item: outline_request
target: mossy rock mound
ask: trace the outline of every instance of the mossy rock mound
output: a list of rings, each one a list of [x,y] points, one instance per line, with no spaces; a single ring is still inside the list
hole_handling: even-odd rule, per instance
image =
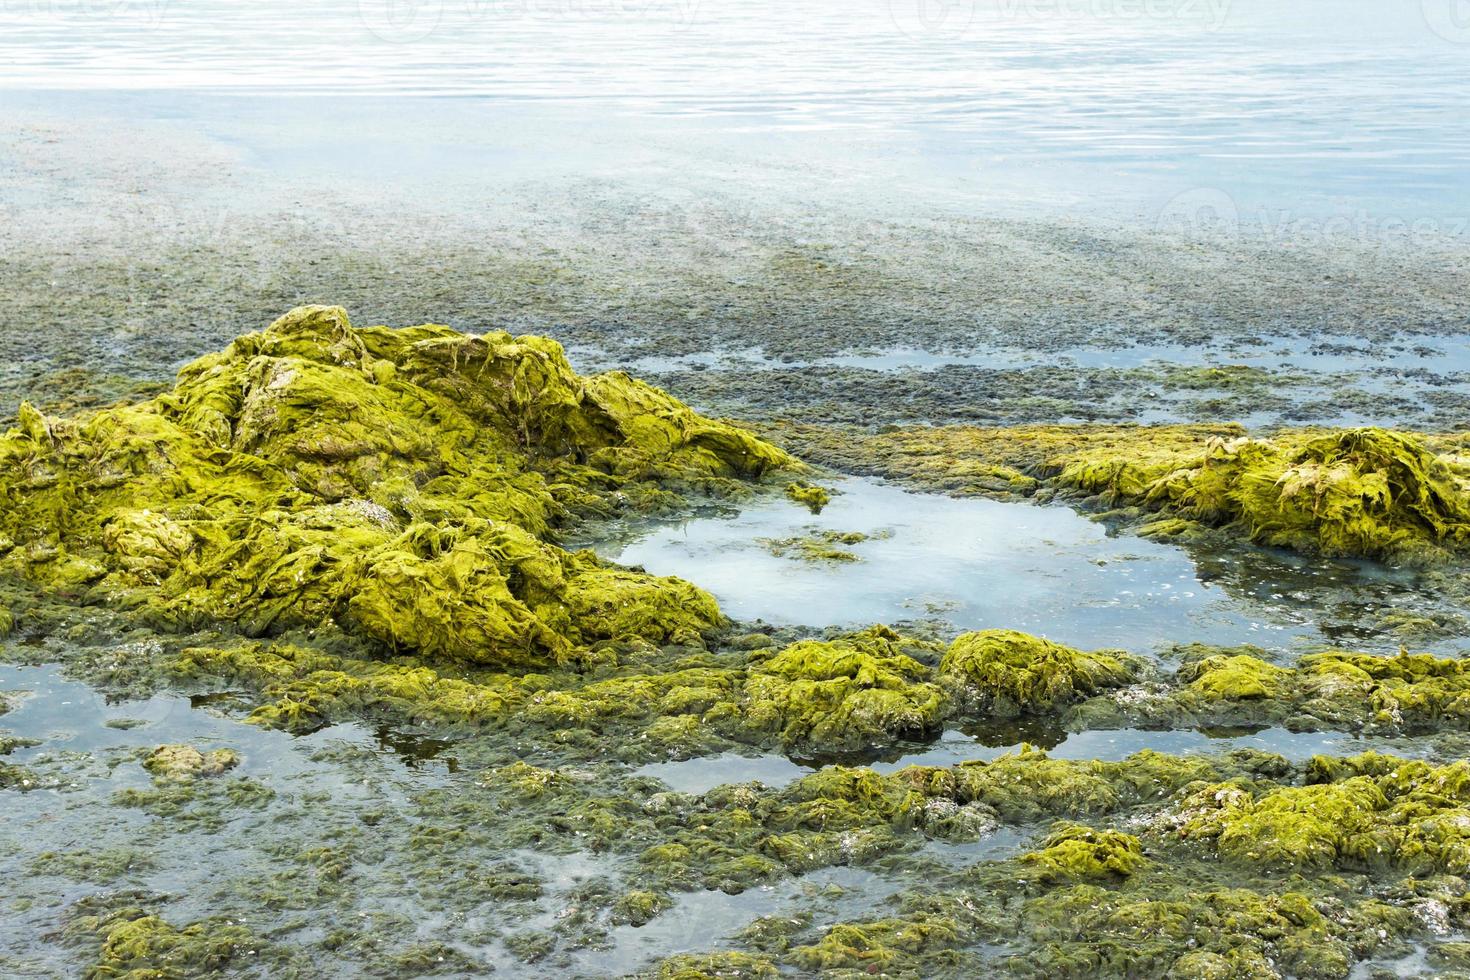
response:
[[[571,554],[551,544],[558,530],[579,516],[666,507],[682,494],[727,492],[795,460],[737,427],[700,416],[663,392],[617,372],[581,378],[553,340],[496,332],[474,337],[443,326],[353,328],[341,307],[297,308],[271,325],[183,368],[174,389],[151,400],[74,419],[47,418],[24,404],[17,427],[0,438],[0,568],[62,593],[133,610],[152,626],[182,630],[226,622],[250,636],[333,623],[388,648],[495,666],[527,666],[569,661],[581,645],[609,638],[692,640],[722,621],[713,599],[687,583],[612,567],[585,553]]]
[[[1371,753],[1345,758],[1316,757],[1309,766],[1308,785],[1259,788],[1239,783],[1219,783],[1200,788],[1178,804],[1181,837],[1212,842],[1223,859],[1276,869],[1324,867],[1364,871],[1391,869],[1416,873],[1470,874],[1470,765],[1463,761],[1444,766]]]
[[[909,654],[936,653],[931,645],[904,638],[885,627],[878,626],[834,640],[810,640],[794,643],[750,669],[744,688],[744,697],[731,720],[739,726],[776,736],[788,752],[825,754],[863,751],[902,739],[922,739],[937,733],[950,708],[942,689],[931,681],[931,669]]]
[[[1374,428],[1289,430],[1254,438],[1240,425],[1078,425],[918,426],[876,433],[801,427],[792,436],[815,457],[954,494],[1010,497],[1055,491],[1103,505],[1111,518],[1131,518],[1148,537],[1176,540],[1198,538],[1216,528],[1259,544],[1330,556],[1366,557],[1404,564],[1436,564],[1470,551],[1470,434],[1420,434]]]
[[[1014,630],[994,629],[963,634],[952,643],[940,664],[939,674],[945,685],[957,690],[960,699],[1000,718],[1047,713],[1077,700],[1132,683],[1146,672],[1143,660],[1121,651],[1085,652]]]
[[[1095,829],[1071,823],[1063,823],[1052,829],[1044,841],[1041,849],[1021,855],[1020,862],[1045,882],[1062,882],[1078,880],[1126,878],[1141,868],[1146,862],[1141,841],[1135,836],[1117,830]]]
[[[1115,446],[1085,451],[1065,460],[1056,479],[1060,485],[1104,496],[1109,502],[1138,504],[1207,525],[1239,528],[1255,543],[1322,555],[1370,557],[1408,564],[1431,563],[1470,548],[1470,487],[1463,466],[1453,464],[1429,448],[1419,436],[1369,427],[1343,430],[1290,432],[1267,438],[1213,438],[1193,448],[1181,449],[1175,440],[1150,441],[1147,430],[1141,430],[1133,447]]]

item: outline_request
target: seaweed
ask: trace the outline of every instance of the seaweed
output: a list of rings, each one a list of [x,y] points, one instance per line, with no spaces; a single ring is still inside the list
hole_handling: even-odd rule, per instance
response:
[[[303,307],[183,368],[173,389],[152,399],[72,419],[47,418],[23,404],[17,427],[0,438],[0,568],[62,594],[106,602],[155,627],[184,630],[225,622],[251,637],[334,623],[389,650],[410,650],[445,659],[520,667],[569,663],[586,644],[613,637],[692,640],[724,624],[714,600],[692,585],[614,567],[551,542],[576,517],[669,506],[680,493],[730,493],[773,469],[798,467],[794,459],[733,425],[703,418],[662,392],[618,373],[586,378],[573,374],[559,345],[545,338],[463,334],[442,326],[355,329],[338,307]]]
[[[1001,718],[1046,713],[1093,694],[1130,684],[1145,672],[1144,661],[1121,651],[1084,652],[1014,630],[985,630],[961,635],[953,642],[939,666],[939,677],[961,692],[961,696]]]
[[[962,495],[1050,497],[1061,494],[1097,502],[1117,517],[1119,508],[1133,508],[1135,520],[1150,537],[1191,537],[1213,527],[1260,545],[1288,548],[1313,555],[1366,557],[1404,565],[1441,564],[1470,548],[1470,473],[1456,439],[1373,428],[1288,430],[1256,438],[1237,425],[1099,426],[1038,425],[997,428],[955,426],[895,428],[873,433],[803,428],[788,436],[820,458],[902,479],[907,482]]]

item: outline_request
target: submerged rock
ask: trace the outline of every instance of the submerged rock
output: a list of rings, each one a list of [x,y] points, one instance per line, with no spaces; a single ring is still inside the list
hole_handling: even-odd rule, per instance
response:
[[[101,599],[163,628],[186,629],[226,621],[250,636],[334,623],[385,648],[479,663],[528,666],[568,662],[585,643],[633,635],[659,641],[694,638],[722,622],[714,600],[694,586],[609,566],[588,554],[570,554],[551,543],[556,529],[578,516],[667,507],[681,493],[725,492],[795,460],[739,428],[701,417],[668,395],[617,372],[593,377],[576,376],[557,343],[540,337],[470,336],[442,326],[353,328],[340,307],[305,307],[183,368],[173,390],[141,404],[114,407],[76,420],[47,419],[27,404],[17,427],[0,438],[0,568],[54,590]]]

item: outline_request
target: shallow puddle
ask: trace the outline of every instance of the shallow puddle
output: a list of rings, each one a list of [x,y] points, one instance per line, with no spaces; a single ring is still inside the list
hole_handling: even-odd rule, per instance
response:
[[[1021,751],[1026,744],[1045,749],[1051,757],[1064,759],[1118,761],[1145,749],[1170,755],[1215,754],[1240,749],[1251,749],[1275,753],[1294,761],[1303,761],[1317,754],[1351,754],[1365,749],[1354,737],[1338,733],[1295,733],[1276,727],[1248,733],[1209,733],[1192,730],[1165,731],[1130,729],[1060,734],[1055,741],[1049,739],[1039,744],[1033,739],[1002,742],[990,734],[978,736],[950,728],[934,743],[885,760],[868,763],[868,768],[888,774],[913,765],[944,767],[970,761],[988,761]],[[657,778],[677,792],[699,794],[724,784],[758,781],[773,788],[780,788],[818,770],[817,764],[802,765],[783,756],[765,755],[750,757],[726,754],[718,756],[651,764],[639,768],[636,773]]]
[[[816,517],[782,497],[757,500],[737,515],[709,516],[654,527],[639,539],[599,546],[603,556],[659,574],[684,577],[711,591],[732,618],[785,625],[852,626],[936,618],[961,629],[1013,628],[1085,648],[1119,647],[1142,652],[1191,641],[1287,648],[1296,639],[1330,643],[1318,623],[1321,607],[1301,589],[1333,578],[1377,587],[1382,576],[1349,563],[1315,562],[1310,567],[1291,556],[1255,553],[1247,570],[1226,558],[1205,572],[1184,549],[1128,536],[1108,536],[1103,526],[1068,508],[914,493],[864,477],[838,481],[832,502]],[[773,555],[766,541],[800,536],[823,530],[865,533],[870,539],[845,547],[860,561],[814,562]]]

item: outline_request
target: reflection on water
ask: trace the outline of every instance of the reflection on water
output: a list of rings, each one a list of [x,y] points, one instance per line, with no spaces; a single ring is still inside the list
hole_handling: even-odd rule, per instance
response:
[[[870,479],[852,478],[834,484],[840,492],[818,517],[780,497],[759,500],[736,515],[705,517],[658,527],[631,543],[603,545],[604,556],[657,573],[682,576],[711,591],[732,618],[786,624],[859,626],[935,617],[963,629],[1011,627],[1084,648],[1119,647],[1141,652],[1189,641],[1283,648],[1300,639],[1328,643],[1318,610],[1323,589],[1361,583],[1370,593],[1383,586],[1379,571],[1354,563],[1313,561],[1256,550],[1201,558],[1200,565],[1183,549],[1126,536],[1109,537],[1102,526],[1069,509],[908,492]],[[874,538],[848,547],[861,562],[809,563],[772,555],[760,540],[800,535],[812,528],[865,532]]]
[[[1051,757],[1061,759],[1118,761],[1146,749],[1169,754],[1187,755],[1220,753],[1240,749],[1251,749],[1279,754],[1293,761],[1304,761],[1318,754],[1349,754],[1362,750],[1354,737],[1338,733],[1299,733],[1276,727],[1250,732],[1159,731],[1132,729],[1070,733],[1043,730],[1039,743],[1024,723],[1006,722],[987,728],[949,729],[932,744],[894,751],[889,757],[868,763],[868,767],[886,774],[914,765],[945,767],[969,761],[988,761],[1020,751],[1025,745],[1045,749]],[[779,788],[817,770],[817,764],[799,765],[781,756],[765,755],[749,757],[726,755],[653,764],[640,767],[638,774],[657,778],[677,792],[703,793],[719,785],[756,781]]]

